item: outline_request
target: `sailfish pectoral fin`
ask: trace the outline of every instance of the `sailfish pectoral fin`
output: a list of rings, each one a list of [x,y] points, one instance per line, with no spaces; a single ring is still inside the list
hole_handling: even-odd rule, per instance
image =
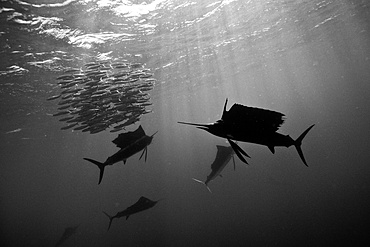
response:
[[[146,146],[143,150],[143,151],[139,159],[140,161],[145,152],[145,163],[147,159],[147,148]]]
[[[227,141],[228,140],[231,146],[238,157],[241,161],[248,165],[249,165],[246,160],[243,156],[244,155],[250,158],[250,156],[234,142],[229,139],[228,137]]]
[[[232,157],[233,161],[234,171],[236,170],[235,159],[233,155]]]

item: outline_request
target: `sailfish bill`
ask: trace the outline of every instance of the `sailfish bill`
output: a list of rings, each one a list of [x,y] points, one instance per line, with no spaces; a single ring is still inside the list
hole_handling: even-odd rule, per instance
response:
[[[195,126],[201,129],[202,129],[206,130],[210,124],[203,124],[193,123],[178,121],[178,123],[182,124]]]
[[[231,146],[238,157],[241,161],[248,165],[249,165],[245,158],[244,159],[243,155],[249,158],[251,158],[247,153],[234,142],[229,138],[225,135],[226,136],[219,136],[222,137],[226,137]],[[195,126],[200,129],[206,130],[206,131],[210,132],[209,130],[213,128],[211,127],[217,124],[202,124],[185,122],[179,121],[178,123],[182,124]],[[226,103],[225,106],[226,108]]]

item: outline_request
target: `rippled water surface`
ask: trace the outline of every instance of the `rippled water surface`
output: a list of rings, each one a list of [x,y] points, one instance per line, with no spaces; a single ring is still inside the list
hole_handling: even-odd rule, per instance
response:
[[[60,246],[337,246],[342,243],[353,246],[368,239],[369,184],[370,86],[370,3],[365,0],[281,0],[273,1],[261,0],[190,1],[168,0],[143,1],[55,0],[0,0],[0,161],[1,168],[0,179],[0,223],[3,246],[54,246],[68,227],[78,226],[77,230]],[[191,126],[179,125],[178,121],[209,123],[220,119],[226,97],[230,108],[234,103],[274,110],[285,114],[286,120],[279,133],[288,134],[295,140],[309,125],[316,124],[303,141],[302,148],[309,167],[304,166],[294,148],[276,148],[274,155],[264,146],[247,143],[237,143],[251,156],[246,167],[235,155],[236,168],[234,172],[231,160],[218,178],[208,184],[212,193],[191,178],[203,180],[209,175],[217,150],[216,145],[229,146],[225,140]],[[106,167],[102,183],[98,185],[99,169],[82,158],[90,158],[101,162],[119,150],[112,142],[119,133],[135,130],[141,125],[148,136],[158,131],[148,148],[147,162],[137,154],[129,158],[124,166],[122,162]],[[113,215],[134,204],[142,196],[155,200],[163,199],[155,207],[126,218],[115,219],[107,233],[109,220],[101,211]],[[63,129],[66,125],[58,114],[68,98],[68,116],[78,121],[74,127]],[[102,73],[96,83],[96,64],[102,64]],[[128,121],[122,129],[113,127]],[[117,72],[126,73],[121,81]],[[124,62],[128,67],[113,67]],[[49,99],[61,95],[56,101]],[[93,88],[98,81],[100,88]]]

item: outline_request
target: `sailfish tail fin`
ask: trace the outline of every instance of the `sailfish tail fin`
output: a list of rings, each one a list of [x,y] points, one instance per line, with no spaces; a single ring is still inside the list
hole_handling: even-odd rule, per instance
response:
[[[199,183],[201,183],[205,185],[210,193],[212,193],[212,192],[206,183],[200,180],[193,178],[192,177],[193,180]]]
[[[314,124],[312,125],[308,128],[295,140],[294,145],[295,146],[298,153],[300,157],[304,164],[308,167],[308,166],[304,157],[303,152],[301,148],[302,141],[304,138],[314,125]]]
[[[83,159],[88,161],[96,165],[97,165],[100,170],[99,180],[98,184],[100,184],[102,180],[104,172],[105,164],[89,158],[83,158]]]
[[[107,232],[108,230],[109,232],[110,226],[111,228],[112,221],[114,218],[115,217],[111,216],[105,212],[103,211],[102,211],[109,219],[110,220],[108,228]]]

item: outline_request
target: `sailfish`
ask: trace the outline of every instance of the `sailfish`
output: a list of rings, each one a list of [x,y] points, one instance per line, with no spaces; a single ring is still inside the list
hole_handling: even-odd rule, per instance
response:
[[[97,183],[100,184],[103,177],[105,166],[112,165],[116,163],[121,161],[125,164],[127,159],[137,153],[143,150],[143,151],[139,159],[140,160],[145,152],[145,162],[147,159],[147,148],[151,143],[154,136],[157,132],[150,136],[146,135],[141,125],[140,125],[137,130],[130,132],[118,134],[120,135],[112,141],[115,145],[121,149],[111,156],[107,158],[104,163],[88,158],[82,158],[98,166],[100,170],[99,182]]]
[[[61,237],[58,241],[55,246],[56,246],[56,247],[61,245],[69,238],[74,234],[76,233],[77,229],[80,225],[81,224],[74,226],[65,228],[65,229],[62,236]]]
[[[134,204],[130,206],[124,210],[117,213],[116,215],[112,216],[107,213],[103,211],[104,214],[108,217],[110,221],[109,222],[108,230],[110,229],[113,219],[116,218],[126,217],[126,221],[128,219],[130,215],[149,209],[155,206],[159,201],[153,201],[143,196],[141,196],[138,201]]]
[[[194,180],[201,183],[205,184],[208,190],[211,192],[210,188],[208,187],[208,183],[213,180],[219,176],[221,176],[221,173],[226,166],[232,158],[233,159],[234,171],[235,169],[235,160],[233,155],[234,153],[233,149],[230,145],[229,147],[217,145],[217,153],[215,159],[211,165],[211,169],[212,169],[211,173],[207,176],[207,178],[204,182],[194,178],[192,179]]]
[[[276,146],[280,146],[289,147],[293,145],[296,149],[303,163],[308,166],[302,151],[301,146],[303,138],[304,138],[314,125],[314,124],[309,127],[295,140],[288,135],[284,135],[277,132],[279,128],[284,122],[284,114],[275,111],[259,108],[246,106],[235,103],[227,112],[226,108],[228,99],[226,99],[221,119],[214,123],[206,124],[202,124],[183,122],[179,122],[177,123],[197,126],[197,128],[205,130],[210,133],[219,137],[226,138],[237,155],[244,163],[248,164],[243,155],[250,158],[243,149],[242,149],[232,140],[263,145],[268,147],[273,154]]]

